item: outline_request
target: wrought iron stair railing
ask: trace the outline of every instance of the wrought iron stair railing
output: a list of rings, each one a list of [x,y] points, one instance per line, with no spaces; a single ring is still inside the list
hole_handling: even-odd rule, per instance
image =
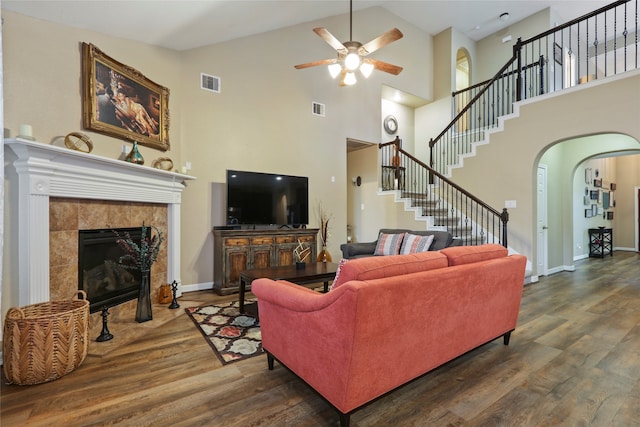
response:
[[[452,94],[455,117],[438,136],[430,140],[429,166],[440,173],[447,175],[449,167],[459,164],[461,157],[472,153],[474,143],[485,140],[486,131],[498,126],[499,118],[513,112],[515,102],[566,89],[576,85],[637,69],[640,59],[638,37],[638,0],[621,0],[523,41],[519,38],[513,49],[513,55],[491,79]]]
[[[473,245],[487,243],[497,243],[507,247],[507,233],[508,213],[506,209],[499,212],[401,148],[401,140],[397,138],[393,141],[379,145],[381,153],[381,190],[398,190],[402,198],[410,200],[413,208],[419,211],[419,215],[425,217],[428,229],[449,231],[458,239],[462,240],[462,245]]]

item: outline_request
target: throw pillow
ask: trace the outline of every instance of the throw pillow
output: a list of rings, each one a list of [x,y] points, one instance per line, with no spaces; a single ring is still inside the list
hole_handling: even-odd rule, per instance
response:
[[[380,233],[374,253],[374,255],[378,256],[385,255],[395,255],[399,254],[402,243],[403,238],[406,233],[394,234],[390,234]]]
[[[348,259],[344,258],[342,258],[340,262],[339,261],[338,266],[336,270],[336,274],[334,279],[332,282],[331,286],[329,288],[329,292],[333,289],[335,284],[339,282],[340,273],[341,273],[343,266],[347,263]]]
[[[399,254],[408,254],[413,253],[424,252],[428,251],[434,239],[434,235],[428,235],[424,236],[407,233],[404,237],[401,249]]]

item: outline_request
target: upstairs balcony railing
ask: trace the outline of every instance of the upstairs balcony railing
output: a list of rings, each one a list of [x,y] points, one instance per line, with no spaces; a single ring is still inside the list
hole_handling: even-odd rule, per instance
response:
[[[519,38],[513,49],[513,55],[492,79],[453,93],[454,118],[439,135],[430,140],[430,167],[442,174],[447,174],[449,167],[459,163],[460,157],[471,152],[473,143],[484,140],[486,131],[497,126],[499,117],[512,113],[514,102],[565,89],[581,84],[637,69],[639,64],[638,15],[638,0],[620,0],[524,41]]]
[[[401,148],[401,140],[397,138],[391,142],[380,144],[381,178],[381,189],[386,190],[399,190],[401,197],[411,200],[412,206],[428,221],[427,228],[433,230],[445,230],[451,232],[455,238],[462,240],[462,245],[474,245],[486,243],[496,243],[507,247],[507,225],[509,216],[506,208],[501,212],[494,209],[484,202],[451,181]]]

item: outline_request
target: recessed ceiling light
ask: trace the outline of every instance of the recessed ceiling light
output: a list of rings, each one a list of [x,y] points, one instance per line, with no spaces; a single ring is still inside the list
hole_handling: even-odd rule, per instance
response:
[[[505,12],[501,14],[500,13],[499,19],[501,22],[505,22],[509,20],[510,16],[509,13]]]

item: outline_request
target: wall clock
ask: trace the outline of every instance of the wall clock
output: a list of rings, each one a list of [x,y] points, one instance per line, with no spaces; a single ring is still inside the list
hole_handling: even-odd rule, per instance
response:
[[[396,119],[393,115],[388,115],[384,120],[383,122],[383,126],[386,132],[391,135],[395,134],[398,130],[398,124]]]

